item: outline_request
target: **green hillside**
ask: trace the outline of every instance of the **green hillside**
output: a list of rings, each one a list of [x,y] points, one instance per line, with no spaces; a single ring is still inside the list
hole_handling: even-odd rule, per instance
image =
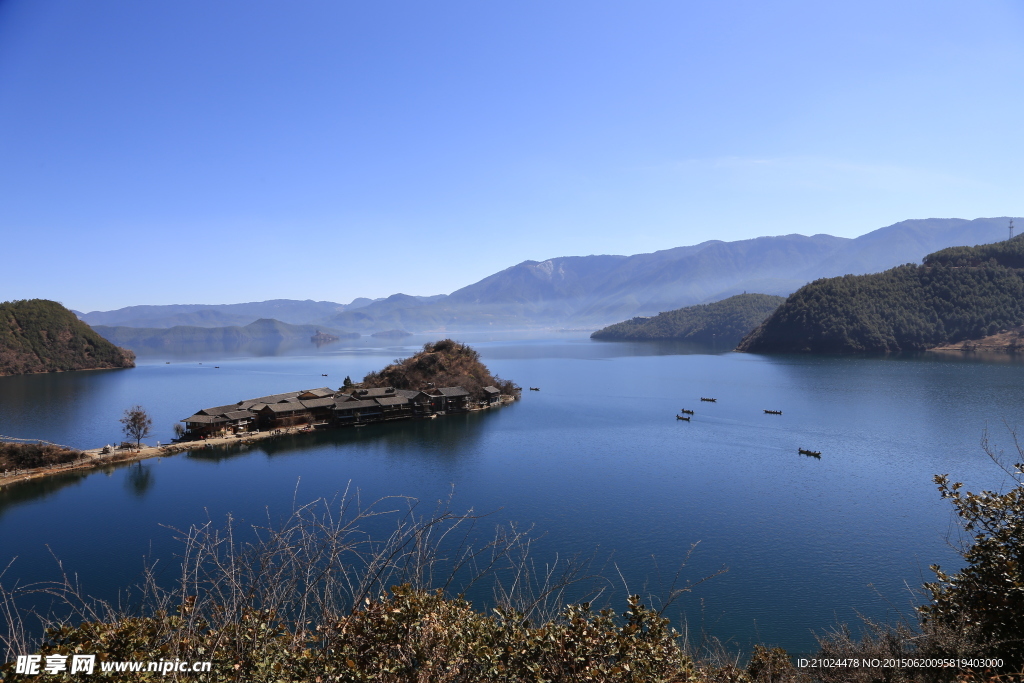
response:
[[[785,301],[785,297],[762,294],[748,294],[744,293],[710,304],[691,306],[661,313],[652,317],[639,317],[606,327],[592,334],[591,338],[605,340],[680,340],[735,345],[748,333],[763,321]]]
[[[0,302],[0,375],[8,375],[75,370],[134,367],[134,354],[109,342],[76,317],[73,313],[56,302],[40,299]]]
[[[1024,323],[1024,235],[1009,240],[980,246],[947,248],[927,256],[921,266],[910,264],[875,274],[816,280],[797,291],[768,319],[741,342],[738,350],[752,352],[799,352],[828,353],[916,351],[983,337]]]

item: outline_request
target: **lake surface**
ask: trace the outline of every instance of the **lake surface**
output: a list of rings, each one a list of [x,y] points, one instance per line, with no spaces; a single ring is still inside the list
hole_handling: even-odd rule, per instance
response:
[[[522,400],[498,411],[332,432],[262,444],[248,451],[170,457],[84,476],[70,475],[0,489],[0,563],[19,557],[3,581],[54,578],[56,555],[90,592],[107,598],[138,579],[145,555],[170,559],[177,547],[172,530],[231,515],[255,522],[285,515],[294,505],[357,487],[365,500],[392,494],[414,496],[431,505],[455,489],[454,508],[491,512],[490,524],[510,519],[544,534],[534,552],[539,561],[577,552],[611,557],[634,593],[660,568],[671,575],[694,542],[700,542],[682,576],[693,580],[726,566],[728,572],[696,588],[669,616],[746,648],[754,640],[805,653],[815,648],[813,634],[862,613],[879,619],[910,612],[916,598],[908,589],[930,578],[930,563],[956,569],[958,557],[947,544],[952,510],[939,497],[931,477],[946,472],[972,489],[999,488],[1007,483],[978,445],[987,427],[996,443],[1010,445],[1005,426],[1024,423],[1024,365],[933,358],[772,357],[707,351],[677,344],[609,343],[568,335],[556,338],[500,340],[465,336],[495,373],[541,392],[525,391]],[[120,440],[118,419],[125,408],[141,403],[155,419],[153,440],[169,441],[173,423],[201,408],[284,391],[340,384],[415,351],[426,339],[412,338],[398,345],[360,340],[260,357],[201,355],[141,358],[137,369],[0,378],[0,433],[90,448]],[[624,609],[622,581],[610,563],[615,609]],[[690,423],[673,419],[681,407],[696,411]],[[798,455],[798,447],[821,451],[821,460]],[[764,415],[765,408],[783,410],[782,416]]]

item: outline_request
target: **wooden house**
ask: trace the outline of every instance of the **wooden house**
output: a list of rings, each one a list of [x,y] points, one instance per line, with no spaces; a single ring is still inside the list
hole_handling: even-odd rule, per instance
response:
[[[339,425],[351,424],[377,420],[383,415],[383,410],[379,403],[374,400],[350,400],[339,403],[336,403],[334,409],[335,419]]]
[[[461,387],[443,387],[429,390],[426,392],[430,399],[432,409],[436,412],[458,412],[468,410],[469,406],[470,396],[469,392],[465,389]]]
[[[312,412],[297,400],[265,404],[258,412],[258,422],[261,429],[272,429],[289,427],[304,424],[309,424],[312,420]]]

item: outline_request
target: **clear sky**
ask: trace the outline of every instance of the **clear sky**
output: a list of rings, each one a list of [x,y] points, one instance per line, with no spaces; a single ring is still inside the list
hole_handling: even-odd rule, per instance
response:
[[[1017,0],[892,2],[604,0],[380,0],[0,0],[0,299],[43,297],[86,311],[149,303],[226,303],[282,298],[348,301],[357,296],[446,293],[523,260],[598,253],[638,253],[705,241],[792,233],[855,236],[907,218],[1024,215],[1024,4]]]

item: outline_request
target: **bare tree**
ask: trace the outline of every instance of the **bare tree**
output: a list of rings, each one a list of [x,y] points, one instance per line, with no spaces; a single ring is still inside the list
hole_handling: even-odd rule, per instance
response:
[[[130,439],[135,439],[137,448],[141,448],[141,439],[147,437],[151,434],[152,420],[140,405],[136,405],[124,411],[124,416],[119,420],[123,425],[122,429],[125,435]]]

